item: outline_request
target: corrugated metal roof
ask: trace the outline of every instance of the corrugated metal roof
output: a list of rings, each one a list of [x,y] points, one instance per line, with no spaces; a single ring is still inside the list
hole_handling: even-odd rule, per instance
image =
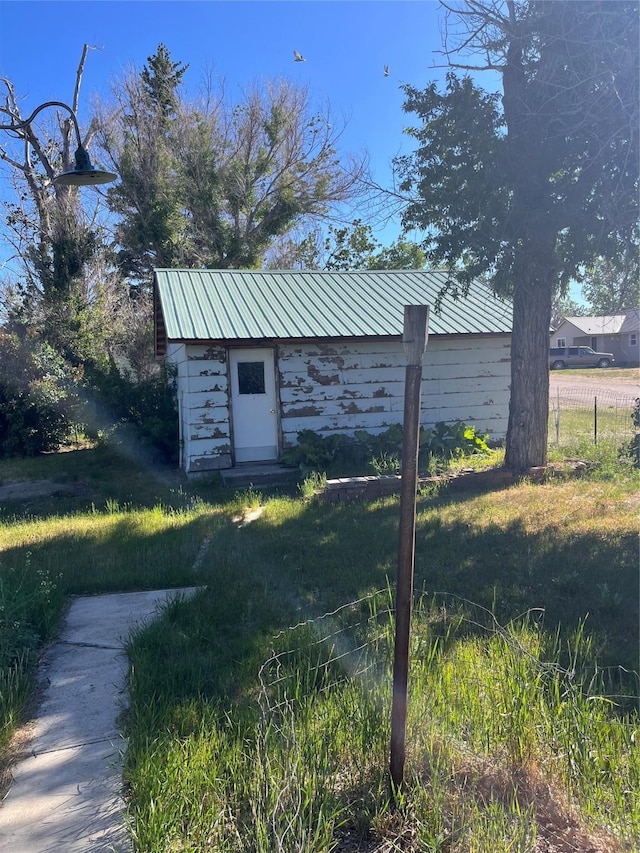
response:
[[[346,272],[262,270],[211,270],[157,269],[154,274],[168,340],[238,340],[402,336],[405,305],[429,304],[430,308],[429,334],[506,333],[511,331],[512,313],[511,304],[494,296],[490,289],[477,281],[471,289],[468,297],[455,300],[449,294],[444,298],[440,314],[433,307],[447,277],[443,271],[352,271]]]

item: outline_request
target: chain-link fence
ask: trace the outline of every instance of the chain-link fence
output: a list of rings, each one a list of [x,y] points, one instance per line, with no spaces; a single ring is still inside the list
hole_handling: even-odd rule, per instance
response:
[[[635,432],[632,416],[635,400],[632,395],[586,387],[558,388],[550,393],[549,408],[549,442],[559,445],[578,438],[591,439],[595,445],[602,441],[611,441],[621,444],[632,438]]]

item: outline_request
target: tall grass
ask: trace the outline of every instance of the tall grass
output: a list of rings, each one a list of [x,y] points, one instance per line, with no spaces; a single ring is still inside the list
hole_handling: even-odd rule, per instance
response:
[[[160,619],[132,638],[129,646],[131,707],[124,723],[129,744],[125,767],[131,832],[138,853],[168,851],[443,851],[533,851],[535,843],[575,843],[577,850],[632,851],[640,845],[637,644],[638,629],[637,504],[638,472],[601,446],[597,465],[581,480],[563,478],[484,493],[424,493],[417,500],[416,601],[412,644],[406,787],[393,801],[387,777],[393,632],[392,598],[397,552],[398,498],[331,506],[309,498],[248,493],[224,495],[215,483],[190,487],[145,476],[112,460],[102,474],[98,464],[74,502],[34,502],[0,514],[0,635],[4,741],[18,721],[38,645],[53,633],[67,594],[199,585],[204,589],[192,599],[171,601]]]
[[[31,684],[30,678],[39,648],[50,635],[56,624],[65,599],[57,581],[57,576],[41,566],[33,564],[31,551],[26,551],[21,556],[21,560],[0,574],[0,748],[7,743],[20,720],[20,713],[27,700]]]
[[[398,803],[391,800],[387,777],[393,628],[386,591],[332,614],[279,633],[253,684],[242,679],[227,699],[203,697],[193,682],[193,695],[173,706],[170,718],[158,714],[165,705],[155,694],[141,692],[134,672],[132,688],[136,710],[126,774],[132,790],[132,833],[139,850],[321,851],[363,849],[532,851],[537,836],[559,844],[569,831],[578,849],[631,850],[640,838],[640,756],[633,742],[637,718],[615,716],[592,678],[588,686],[581,681],[579,659],[589,652],[586,636],[578,631],[571,651],[578,670],[569,672],[559,665],[559,644],[545,635],[538,621],[527,616],[503,627],[490,618],[485,628],[472,611],[448,611],[441,601],[422,599],[414,616],[407,784]],[[605,847],[585,846],[600,838]]]

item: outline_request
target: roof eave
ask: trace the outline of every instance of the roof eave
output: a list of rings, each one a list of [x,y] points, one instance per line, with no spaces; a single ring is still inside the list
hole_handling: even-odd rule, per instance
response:
[[[380,342],[402,342],[403,334],[395,335],[340,336],[286,337],[240,338],[168,338],[166,343],[175,343],[189,345],[201,345],[230,347],[264,347],[285,344],[307,344],[311,343],[334,344],[346,341],[357,343]],[[442,339],[501,337],[510,337],[512,333],[508,330],[497,331],[458,332],[444,333],[429,333],[427,338]]]

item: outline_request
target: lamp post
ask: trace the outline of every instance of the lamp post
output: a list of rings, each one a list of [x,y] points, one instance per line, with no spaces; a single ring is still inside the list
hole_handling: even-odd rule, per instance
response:
[[[75,130],[77,142],[77,148],[75,152],[75,167],[58,175],[53,178],[54,183],[60,186],[85,186],[109,183],[115,181],[118,176],[114,173],[97,169],[92,164],[88,153],[82,144],[79,126],[74,110],[65,103],[58,101],[47,101],[36,108],[28,118],[8,125],[0,125],[0,130],[18,133],[30,125],[36,116],[44,109],[50,107],[59,107],[67,110],[71,117]]]

